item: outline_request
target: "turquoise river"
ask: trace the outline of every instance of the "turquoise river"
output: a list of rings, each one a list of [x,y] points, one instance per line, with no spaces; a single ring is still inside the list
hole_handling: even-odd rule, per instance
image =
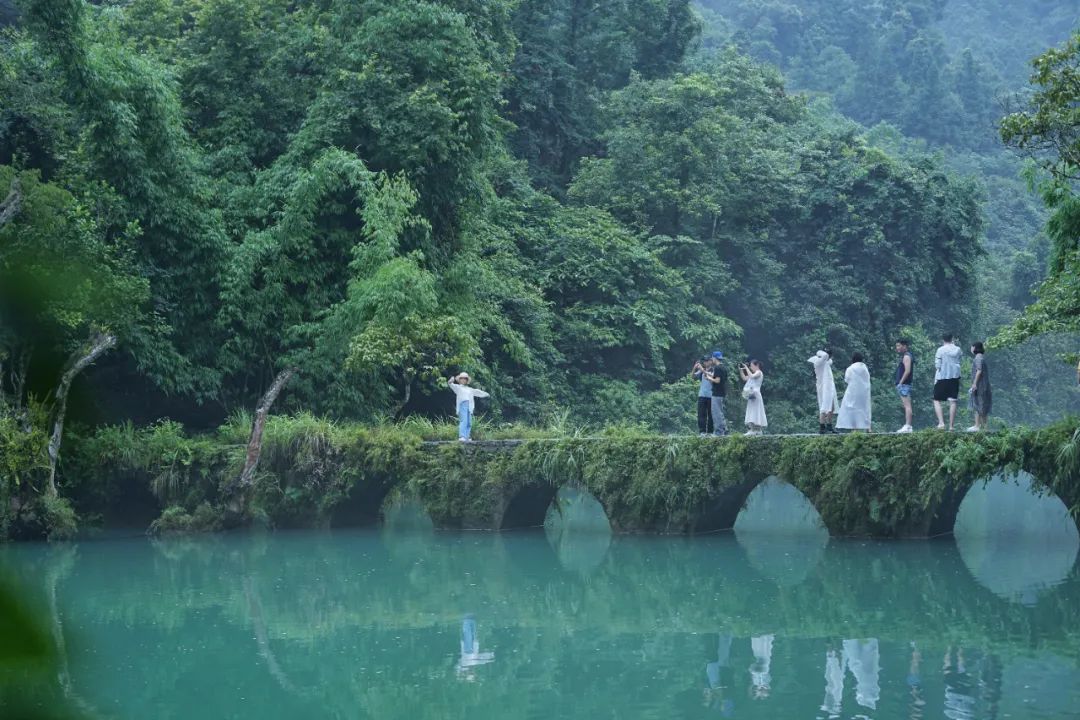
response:
[[[517,718],[722,718],[1027,719],[1080,717],[1080,539],[1060,500],[1031,496],[1022,479],[974,488],[961,509],[955,537],[932,541],[874,542],[828,538],[806,500],[789,485],[769,480],[752,495],[733,532],[688,538],[611,535],[595,499],[569,491],[560,495],[544,529],[515,532],[437,532],[411,503],[393,505],[379,529],[262,533],[157,539],[119,532],[70,544],[0,546],[0,566],[45,600],[64,665],[60,682],[93,717],[126,719],[451,718],[474,720]]]

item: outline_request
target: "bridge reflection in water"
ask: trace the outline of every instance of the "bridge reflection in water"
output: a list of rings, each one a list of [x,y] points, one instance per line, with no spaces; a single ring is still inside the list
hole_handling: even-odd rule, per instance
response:
[[[589,496],[565,492],[545,531],[435,532],[421,511],[405,502],[387,510],[384,530],[237,535],[152,542],[138,539],[54,547],[27,545],[0,548],[0,562],[32,586],[55,592],[68,647],[94,650],[70,659],[71,684],[103,714],[120,717],[561,718],[641,717],[670,718],[1075,718],[1080,702],[1080,580],[1072,551],[1031,553],[1021,542],[972,544],[972,535],[936,542],[844,541],[823,536],[796,490],[772,480],[750,497],[733,533],[667,538],[610,535]],[[1009,516],[1046,526],[1046,517],[1008,497]],[[996,514],[980,512],[976,529],[994,538]],[[770,536],[760,525],[770,517],[788,532]]]
[[[996,476],[971,488],[960,507],[954,532],[960,554],[968,568],[978,581],[1000,597],[1033,606],[1041,592],[1062,582],[1074,567],[1080,545],[1080,535],[1063,502],[1053,495],[1032,495],[1031,478],[1026,472],[1015,476]]]

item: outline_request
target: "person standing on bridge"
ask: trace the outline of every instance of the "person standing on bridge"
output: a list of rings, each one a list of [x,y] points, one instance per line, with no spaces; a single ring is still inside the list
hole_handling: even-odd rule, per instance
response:
[[[471,379],[468,373],[464,372],[448,380],[448,387],[456,394],[456,408],[459,419],[459,442],[471,442],[472,417],[475,410],[475,398],[486,398],[491,397],[486,392],[470,386]]]
[[[750,436],[761,435],[768,424],[761,392],[763,381],[763,370],[759,360],[751,360],[749,365],[741,364],[739,368],[741,378],[744,382],[742,394],[747,403],[744,420],[748,429],[746,435]]]
[[[836,427],[840,429],[859,430],[867,432],[871,431],[872,412],[870,374],[861,353],[854,353],[851,362],[845,373],[846,390],[841,405],[837,421]]]
[[[901,433],[909,433],[913,431],[913,412],[911,396],[914,364],[914,360],[910,350],[910,341],[906,338],[900,338],[895,345],[895,350],[901,357],[895,373],[895,385],[903,406],[905,417],[905,424],[896,432]]]
[[[938,422],[937,429],[942,430],[946,429],[941,402],[949,401],[949,420],[948,429],[950,433],[954,428],[959,392],[959,383],[961,372],[962,350],[953,343],[953,336],[947,333],[942,336],[943,344],[936,352],[935,361],[935,383],[933,397],[935,412]]]
[[[820,350],[807,361],[813,365],[816,377],[816,387],[819,415],[819,434],[834,433],[833,422],[837,405],[837,397],[834,377],[832,371],[831,349]]]
[[[706,370],[705,376],[711,383],[711,419],[714,424],[714,436],[724,436],[728,433],[725,415],[725,404],[728,375],[724,365],[722,352],[718,350],[712,353],[712,366]]]
[[[971,351],[974,357],[973,364],[973,374],[972,384],[969,391],[970,404],[975,416],[973,426],[968,429],[969,433],[987,429],[988,417],[992,408],[992,394],[989,373],[989,368],[985,358],[985,350],[982,342],[975,342],[971,347]]]
[[[707,356],[696,362],[692,370],[692,379],[699,381],[699,389],[697,401],[697,418],[699,434],[702,438],[714,432],[714,419],[712,413],[713,384],[708,376],[715,362],[712,356]]]

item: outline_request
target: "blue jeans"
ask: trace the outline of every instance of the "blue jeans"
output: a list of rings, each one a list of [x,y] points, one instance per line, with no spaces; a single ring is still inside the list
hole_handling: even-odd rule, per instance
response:
[[[463,401],[458,404],[459,430],[459,438],[469,439],[471,436],[471,431],[472,419],[468,401]]]

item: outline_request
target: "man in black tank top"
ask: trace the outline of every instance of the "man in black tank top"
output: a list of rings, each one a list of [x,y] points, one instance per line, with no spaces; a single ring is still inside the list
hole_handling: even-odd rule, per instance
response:
[[[896,432],[901,433],[908,433],[913,431],[912,423],[913,417],[911,394],[914,371],[914,360],[910,350],[910,340],[902,338],[895,343],[895,350],[900,356],[895,376],[895,384],[903,406],[905,415],[905,424]]]

